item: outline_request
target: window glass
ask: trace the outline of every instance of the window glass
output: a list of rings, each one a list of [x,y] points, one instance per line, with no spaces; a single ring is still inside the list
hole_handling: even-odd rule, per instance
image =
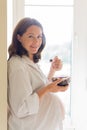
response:
[[[48,4],[53,4],[51,3],[47,3],[47,1],[42,1],[46,3],[43,4],[47,4],[47,5],[41,6],[40,0],[37,1],[37,3],[32,3],[30,2],[34,2],[34,0],[32,0],[25,4],[25,15],[26,17],[30,17],[35,18],[41,22],[43,26],[45,35],[46,35],[46,46],[42,54],[42,59],[40,63],[41,66],[44,71],[44,72],[47,76],[49,70],[50,64],[49,60],[53,58],[55,56],[57,56],[62,59],[63,63],[63,67],[61,71],[56,72],[55,76],[70,76],[71,78],[71,73],[72,53],[72,42],[73,24],[73,5],[68,6],[64,5],[51,5],[51,6]],[[67,92],[63,93],[58,93],[58,96],[60,96],[64,102],[67,115],[70,115],[70,90],[71,92],[70,87]],[[69,3],[71,2],[67,0],[67,5],[71,4]],[[60,4],[58,3],[53,3],[55,4]],[[54,1],[57,2],[59,1]],[[61,1],[63,2],[65,1]],[[30,3],[30,5],[28,4]],[[66,3],[62,3],[64,4]],[[27,2],[26,0],[25,1]]]
[[[37,19],[42,23],[46,37],[46,46],[43,52],[43,57],[46,62],[44,63],[48,63],[50,59],[57,55],[58,56],[61,58],[64,64],[63,70],[59,72],[58,71],[57,76],[61,74],[62,75],[70,75],[70,69],[71,59],[72,37],[72,28],[73,22],[72,24],[73,18],[73,8],[71,7],[54,7],[56,6],[51,7],[47,7],[29,6],[28,8],[28,5],[25,9],[25,16],[33,17]],[[48,69],[44,72],[48,73],[48,70],[49,66],[45,68]],[[58,15],[53,15],[56,14]],[[49,49],[49,54],[48,52]]]
[[[36,5],[73,5],[73,0],[25,0],[25,5],[31,4]]]

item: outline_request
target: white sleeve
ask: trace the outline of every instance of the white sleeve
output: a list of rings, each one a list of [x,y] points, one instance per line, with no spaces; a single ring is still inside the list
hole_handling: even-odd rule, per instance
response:
[[[8,84],[9,88],[8,97],[9,103],[13,112],[16,113],[14,114],[20,118],[33,114],[37,113],[39,108],[39,98],[37,94],[38,93],[33,93],[31,84],[29,78],[29,74],[23,70],[21,69],[20,69],[15,72],[10,73],[9,76],[9,86]]]

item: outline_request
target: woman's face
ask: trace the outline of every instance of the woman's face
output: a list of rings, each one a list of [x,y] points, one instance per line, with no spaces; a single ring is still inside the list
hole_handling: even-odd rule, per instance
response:
[[[30,58],[31,56],[32,58],[33,54],[37,53],[37,52],[41,45],[42,41],[42,32],[41,28],[35,25],[32,25],[32,27],[31,25],[21,37],[18,33],[17,37],[20,42],[24,48],[28,51],[29,55]]]

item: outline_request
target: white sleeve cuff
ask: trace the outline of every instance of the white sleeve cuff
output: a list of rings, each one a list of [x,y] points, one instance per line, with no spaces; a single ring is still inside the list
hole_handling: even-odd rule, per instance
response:
[[[24,99],[24,101],[19,110],[17,113],[17,116],[20,118],[30,115],[38,113],[39,107],[39,97],[37,93],[35,93],[31,95],[27,95],[26,99]]]
[[[33,114],[38,113],[39,105],[39,97],[37,93],[32,94],[31,96],[27,97],[26,101],[27,101],[28,108],[29,112],[29,114]]]

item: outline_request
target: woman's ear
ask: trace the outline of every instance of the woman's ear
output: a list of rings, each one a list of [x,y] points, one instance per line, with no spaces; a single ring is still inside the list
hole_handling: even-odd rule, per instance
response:
[[[22,42],[21,41],[21,37],[18,33],[17,36],[18,41]]]

